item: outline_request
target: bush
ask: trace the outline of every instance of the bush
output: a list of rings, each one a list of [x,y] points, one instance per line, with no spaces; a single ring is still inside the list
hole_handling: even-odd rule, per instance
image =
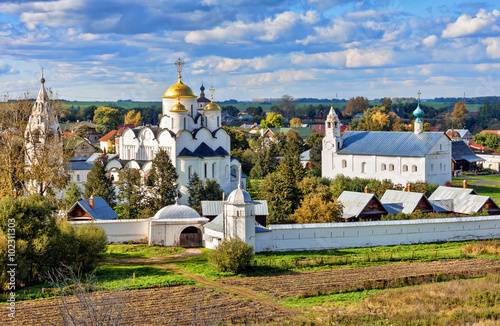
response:
[[[215,250],[211,251],[209,255],[209,261],[211,266],[219,272],[227,272],[238,273],[246,269],[249,265],[254,256],[253,247],[248,245],[248,244],[238,237],[228,239],[224,239]]]

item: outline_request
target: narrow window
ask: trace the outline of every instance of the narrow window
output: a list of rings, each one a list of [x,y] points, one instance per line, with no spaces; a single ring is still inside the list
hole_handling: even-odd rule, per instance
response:
[[[184,128],[182,129],[187,129],[186,126],[186,119],[185,117],[183,123],[184,121]]]
[[[213,163],[212,166],[212,178],[216,178],[215,172],[216,168],[216,163]]]
[[[229,177],[229,167],[230,166],[226,165],[225,170],[226,179],[230,178]]]
[[[342,168],[346,168],[347,166],[347,162],[344,158],[344,160],[342,160]]]
[[[418,166],[414,165],[412,167],[412,172],[417,172],[417,167]]]
[[[431,173],[432,172],[434,167],[432,163],[430,166]]]
[[[81,181],[80,180],[80,175],[77,174],[76,177],[77,182]]]
[[[403,165],[403,172],[408,172],[408,166],[407,165]]]
[[[204,163],[204,178],[207,178],[207,163]]]
[[[188,169],[188,178],[190,179],[192,175],[192,166],[189,166]]]
[[[220,126],[220,118],[221,117],[217,116],[217,128],[221,127]]]
[[[394,166],[395,165],[391,164],[389,166],[389,171],[394,171]]]
[[[174,129],[174,119],[172,116],[171,121],[171,129]]]
[[[384,162],[381,166],[381,170],[384,171],[386,170],[386,165]]]
[[[327,128],[330,129],[331,127],[331,122],[327,122]]]
[[[362,162],[361,169],[361,173],[366,173],[366,162]]]
[[[440,163],[440,170],[441,172],[443,168],[442,165],[444,164]]]

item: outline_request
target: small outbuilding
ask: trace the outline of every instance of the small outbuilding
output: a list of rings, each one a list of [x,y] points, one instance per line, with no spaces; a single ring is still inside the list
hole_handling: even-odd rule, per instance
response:
[[[424,194],[416,192],[406,191],[390,190],[386,190],[386,191],[380,200],[383,205],[389,213],[395,215],[399,213],[410,214],[418,210],[425,213],[433,212],[433,206],[429,201]]]
[[[382,215],[386,215],[389,213],[384,206],[379,200],[376,195],[369,193],[364,193],[345,191],[338,197],[338,201],[343,205],[343,220],[347,222],[366,221],[377,221],[381,219]]]
[[[81,220],[109,220],[116,219],[119,217],[116,213],[101,196],[94,199],[92,195],[90,198],[78,201],[68,210],[68,220],[74,221]]]
[[[474,153],[464,141],[461,140],[457,141],[452,141],[452,170],[458,170],[465,171],[474,170],[478,168],[478,163],[481,163],[485,161],[485,159],[480,157]]]
[[[167,206],[159,210],[150,220],[150,228],[149,245],[173,246],[186,248],[203,246],[203,224],[209,221],[207,218],[202,217],[193,209],[187,206],[176,204]]]
[[[496,215],[500,214],[500,209],[496,203],[488,196],[480,196],[472,189],[467,187],[467,183],[464,181],[464,188],[460,188],[441,186],[437,188],[429,198],[429,200],[434,207],[435,210],[439,212],[452,212],[469,215],[475,213],[479,213],[486,209],[489,215]]]

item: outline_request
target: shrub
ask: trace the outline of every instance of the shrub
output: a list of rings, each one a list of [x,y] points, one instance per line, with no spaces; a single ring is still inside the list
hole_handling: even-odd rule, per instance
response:
[[[238,273],[246,269],[249,265],[254,255],[253,250],[253,246],[249,246],[248,244],[238,237],[227,239],[225,239],[218,245],[216,249],[210,252],[209,257],[209,262],[213,268],[220,272],[227,272]]]

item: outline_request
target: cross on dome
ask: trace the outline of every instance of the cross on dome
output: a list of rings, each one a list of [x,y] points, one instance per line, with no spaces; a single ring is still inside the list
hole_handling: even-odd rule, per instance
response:
[[[211,88],[209,90],[211,93],[211,100],[213,103],[213,95],[215,90],[212,85]]]
[[[41,71],[41,75],[42,75],[41,79],[41,83],[44,84],[45,81],[44,76],[44,69],[42,66]]]
[[[420,96],[421,94],[420,89],[417,94],[418,96],[418,103],[420,100]]]
[[[182,62],[180,56],[177,61],[176,60],[175,64],[177,67],[178,75],[179,73],[178,77],[180,80],[181,76],[182,68],[184,64],[184,62]]]

